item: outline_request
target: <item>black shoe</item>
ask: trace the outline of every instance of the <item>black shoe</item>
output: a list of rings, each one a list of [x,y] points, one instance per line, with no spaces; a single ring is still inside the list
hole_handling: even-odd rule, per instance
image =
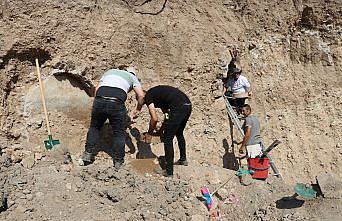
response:
[[[83,160],[84,165],[88,165],[94,162],[95,158],[93,154],[88,152],[84,151],[81,157],[82,162]]]
[[[188,166],[188,161],[186,160],[179,160],[173,164],[178,165]]]
[[[170,174],[166,172],[168,171],[163,171],[162,174],[164,177],[173,178],[173,174]]]

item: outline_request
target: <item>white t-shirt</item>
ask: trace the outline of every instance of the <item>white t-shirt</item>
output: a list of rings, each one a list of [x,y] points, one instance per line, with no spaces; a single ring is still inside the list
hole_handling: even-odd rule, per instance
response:
[[[99,87],[104,86],[119,88],[123,90],[127,93],[135,87],[141,87],[141,85],[137,77],[129,72],[122,70],[115,69],[111,69],[104,73],[99,82]]]
[[[241,75],[240,75],[238,79],[237,80],[233,79],[229,79],[227,83],[228,88],[230,88],[233,94],[241,93],[245,93],[248,92],[248,88],[250,88],[250,84],[247,78]]]

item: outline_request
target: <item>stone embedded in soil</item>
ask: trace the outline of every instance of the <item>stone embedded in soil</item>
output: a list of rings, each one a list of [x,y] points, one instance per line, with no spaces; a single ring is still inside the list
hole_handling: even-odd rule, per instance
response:
[[[199,214],[195,215],[192,215],[191,217],[191,221],[205,221],[205,217],[202,215],[197,215]]]
[[[10,156],[6,154],[3,154],[0,159],[0,164],[6,167],[9,167],[11,164],[12,160]]]
[[[28,194],[32,192],[28,189],[24,189],[23,192],[24,194]]]
[[[35,162],[34,155],[32,154],[28,156],[23,159],[21,163],[23,166],[24,167],[30,169],[34,166]]]
[[[72,184],[71,183],[67,183],[66,186],[67,189],[70,190],[72,189]]]
[[[35,160],[37,161],[42,159],[43,155],[42,153],[35,153],[34,156]]]
[[[14,139],[18,139],[21,135],[21,132],[18,130],[17,130],[13,132],[12,135]]]
[[[223,189],[219,189],[217,192],[217,195],[223,199],[223,200],[227,198],[228,198],[229,194],[229,193],[225,188],[221,188]]]
[[[26,197],[27,200],[31,201],[33,199],[33,195],[31,194],[27,194]]]
[[[11,156],[11,161],[14,163],[18,163],[22,161],[22,157],[17,154],[18,153],[13,153]]]
[[[317,183],[319,186],[322,193],[325,198],[330,198],[341,199],[342,197],[342,183],[335,175],[328,173],[324,173],[319,175],[315,178],[317,179]]]

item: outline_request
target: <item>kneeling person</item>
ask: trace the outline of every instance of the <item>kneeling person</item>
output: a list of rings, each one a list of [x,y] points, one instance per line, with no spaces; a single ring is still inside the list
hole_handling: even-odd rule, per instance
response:
[[[165,126],[164,131],[164,148],[166,160],[166,176],[173,176],[174,153],[173,144],[173,139],[176,135],[180,152],[180,158],[177,163],[181,165],[187,165],[186,150],[186,144],[183,133],[184,129],[189,118],[191,114],[192,108],[191,103],[187,95],[178,89],[170,86],[164,86],[162,85],[154,87],[147,91],[145,95],[144,102],[148,107],[151,118],[148,131],[145,137],[145,141],[149,143],[151,140],[151,136],[156,128],[158,120],[156,108],[160,108],[163,110],[169,110],[169,118]]]

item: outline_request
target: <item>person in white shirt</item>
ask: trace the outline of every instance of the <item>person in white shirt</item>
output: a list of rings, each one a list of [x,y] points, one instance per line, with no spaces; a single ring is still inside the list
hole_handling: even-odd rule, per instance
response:
[[[225,86],[225,96],[226,96],[232,99],[229,99],[231,105],[236,107],[238,111],[239,114],[241,112],[239,111],[245,103],[246,99],[249,97],[250,93],[250,84],[248,80],[245,76],[241,75],[241,70],[237,68],[233,68],[229,70],[228,71],[228,78],[227,82]]]
[[[133,117],[137,116],[140,112],[144,101],[144,93],[141,85],[134,71],[124,66],[117,69],[110,69],[104,73],[95,89],[95,97],[92,109],[90,128],[89,128],[85,145],[85,150],[81,158],[81,164],[86,165],[92,163],[94,159],[95,146],[99,138],[99,132],[107,119],[108,119],[113,131],[113,152],[114,154],[113,159],[114,167],[118,169],[123,165],[125,152],[125,130],[127,111],[126,112],[125,102],[127,98],[127,93],[134,91],[136,95],[137,102],[137,106],[133,114]]]

